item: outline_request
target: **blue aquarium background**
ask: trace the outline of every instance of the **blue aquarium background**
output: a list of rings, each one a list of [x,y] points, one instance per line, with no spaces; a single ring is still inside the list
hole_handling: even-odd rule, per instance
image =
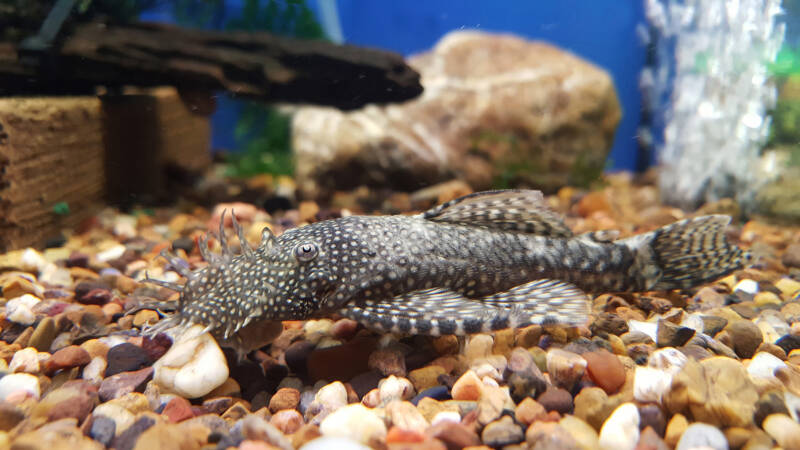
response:
[[[645,61],[645,47],[637,34],[637,27],[645,23],[643,3],[638,1],[600,0],[564,0],[555,2],[534,0],[511,0],[500,2],[477,0],[448,1],[444,0],[414,1],[330,0],[309,0],[306,4],[312,11],[330,39],[358,45],[388,49],[407,56],[430,49],[447,32],[459,29],[477,29],[495,32],[508,32],[532,39],[543,40],[570,51],[610,72],[615,84],[623,112],[609,160],[608,168],[632,170],[648,162],[639,150],[636,137],[641,115],[641,96],[638,85],[638,77]],[[223,97],[218,99],[218,108],[213,118],[213,146],[217,149],[236,150],[241,144],[233,134],[243,104]],[[227,0],[223,9],[215,10],[209,21],[210,27],[221,27],[229,18],[241,16],[244,0]],[[172,5],[163,3],[142,15],[142,20],[174,22]],[[322,12],[326,6],[330,10],[334,4],[339,19],[332,21]]]

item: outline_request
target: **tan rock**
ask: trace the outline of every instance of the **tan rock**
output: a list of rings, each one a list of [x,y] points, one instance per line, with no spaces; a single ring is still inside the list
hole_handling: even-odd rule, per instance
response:
[[[438,385],[438,377],[441,375],[446,374],[446,370],[438,365],[430,365],[425,367],[411,371],[408,376],[415,389],[419,392],[421,392],[431,387]]]
[[[454,383],[451,394],[454,400],[477,400],[480,398],[483,384],[474,372],[470,370],[465,373]]]
[[[496,35],[474,31],[456,31],[443,37],[432,51],[410,58],[408,62],[420,73],[425,92],[418,98],[400,105],[371,106],[347,114],[331,108],[305,107],[296,112],[293,121],[293,147],[296,153],[298,186],[303,196],[313,198],[336,189],[351,189],[361,185],[384,186],[410,190],[455,178],[465,179],[474,190],[486,188],[498,181],[509,184],[526,184],[552,192],[569,183],[585,183],[601,172],[621,113],[611,77],[601,69],[549,44],[528,41],[509,35]]]
[[[795,449],[800,448],[800,424],[791,419],[788,415],[782,414],[771,414],[765,418],[762,427],[782,448],[789,449]]]
[[[623,401],[617,396],[609,397],[604,390],[598,387],[583,388],[574,399],[574,415],[586,422],[599,431],[605,421],[611,414]]]
[[[675,414],[670,420],[667,425],[664,439],[667,444],[674,448],[677,444],[684,432],[688,427],[688,420],[681,414]]]
[[[740,362],[726,357],[713,357],[699,362],[689,359],[681,371],[674,376],[671,389],[664,397],[664,404],[671,413],[689,413],[695,420],[720,427],[737,426],[748,426],[752,424],[755,404],[759,397],[755,386]]]

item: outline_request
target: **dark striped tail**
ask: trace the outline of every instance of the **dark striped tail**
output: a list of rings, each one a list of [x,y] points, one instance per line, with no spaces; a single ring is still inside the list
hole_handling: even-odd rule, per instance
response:
[[[638,271],[637,275],[644,290],[664,290],[688,288],[716,280],[744,267],[751,259],[749,254],[726,240],[725,229],[732,218],[722,215],[709,215],[681,221],[642,235],[619,241],[635,251],[636,257],[635,267]]]

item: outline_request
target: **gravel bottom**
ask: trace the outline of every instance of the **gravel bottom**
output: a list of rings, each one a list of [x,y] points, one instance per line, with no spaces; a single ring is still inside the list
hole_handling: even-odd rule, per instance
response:
[[[177,301],[178,293],[142,282],[145,276],[182,284],[183,279],[158,253],[170,248],[193,269],[204,266],[196,245],[199,237],[218,226],[222,210],[234,208],[249,241],[256,244],[265,225],[279,233],[292,226],[362,210],[354,194],[336,196],[337,209],[324,210],[309,201],[276,216],[245,203],[219,205],[211,211],[198,208],[188,213],[169,210],[130,215],[107,210],[57,248],[40,252],[29,248],[0,256],[0,448],[24,449],[133,448],[346,449],[375,448],[406,449],[723,449],[800,448],[800,229],[769,225],[757,220],[731,225],[730,237],[758,256],[754,265],[716,282],[688,291],[596,296],[593,300],[593,320],[585,327],[536,326],[466,337],[401,337],[376,334],[345,318],[273,323],[274,341],[240,361],[207,335],[142,337],[141,330],[164,317],[153,309],[134,310],[153,301]],[[576,232],[618,228],[624,236],[644,232],[686,217],[685,213],[659,204],[656,188],[618,176],[609,178],[604,189],[587,193],[567,187],[548,199]],[[404,210],[424,198],[433,203],[463,194],[463,184],[448,183],[416,195],[394,194],[384,204],[388,210]],[[723,203],[705,206],[700,213],[729,212],[733,205]]]

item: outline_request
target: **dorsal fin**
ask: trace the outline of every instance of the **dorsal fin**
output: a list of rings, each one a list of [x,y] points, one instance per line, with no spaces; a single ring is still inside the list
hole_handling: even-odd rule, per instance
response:
[[[533,190],[497,190],[493,191],[478,192],[455,199],[433,208],[423,213],[423,218],[433,221],[475,226],[527,233],[551,237],[567,238],[573,236],[572,232],[561,219],[558,214],[548,207],[541,192]]]

